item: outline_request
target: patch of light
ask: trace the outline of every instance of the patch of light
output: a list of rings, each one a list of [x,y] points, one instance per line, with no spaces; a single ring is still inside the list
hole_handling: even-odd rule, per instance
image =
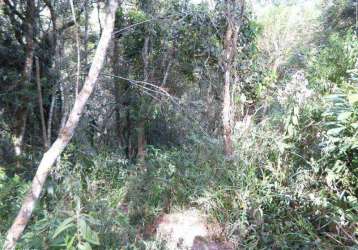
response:
[[[195,4],[207,4],[211,10],[212,9],[215,7],[215,0],[190,0],[190,3]]]

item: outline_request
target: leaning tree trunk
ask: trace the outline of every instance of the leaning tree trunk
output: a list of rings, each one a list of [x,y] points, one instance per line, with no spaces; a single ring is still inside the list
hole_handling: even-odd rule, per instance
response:
[[[35,205],[39,198],[44,185],[52,166],[58,157],[63,151],[70,141],[79,122],[81,116],[85,107],[86,103],[94,88],[99,74],[103,66],[107,50],[111,37],[114,25],[116,10],[118,6],[118,0],[109,0],[108,8],[104,27],[91,67],[82,89],[75,101],[74,105],[64,128],[60,132],[58,137],[48,151],[44,154],[30,188],[22,204],[22,206],[16,218],[7,234],[4,247],[7,250],[14,249],[33,212]]]

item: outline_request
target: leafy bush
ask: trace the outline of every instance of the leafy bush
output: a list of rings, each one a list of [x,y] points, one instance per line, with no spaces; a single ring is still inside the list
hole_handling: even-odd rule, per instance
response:
[[[331,95],[326,98],[326,110],[323,115],[325,123],[326,131],[322,145],[323,156],[322,163],[327,174],[327,181],[330,187],[338,194],[344,195],[343,192],[350,196],[354,196],[358,190],[358,170],[356,166],[358,165],[358,107],[357,103],[358,101],[357,94],[338,94],[334,95]]]
[[[310,85],[323,93],[335,91],[335,87],[342,87],[349,77],[349,71],[355,67],[356,61],[356,56],[358,53],[358,41],[356,36],[352,31],[348,31],[342,38],[342,34],[334,33],[330,35],[326,44],[322,45],[322,48],[313,53],[310,57],[309,64],[308,63]]]
[[[0,191],[1,189],[0,196],[0,219],[2,223],[0,225],[0,235],[8,229],[12,222],[13,217],[15,216],[21,204],[22,199],[25,195],[26,192],[29,187],[28,182],[23,180],[20,176],[16,175],[12,177],[8,176],[3,168],[0,167]]]

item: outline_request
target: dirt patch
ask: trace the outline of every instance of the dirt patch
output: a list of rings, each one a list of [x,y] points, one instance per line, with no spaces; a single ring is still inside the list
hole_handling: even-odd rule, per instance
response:
[[[182,249],[203,250],[234,250],[233,246],[227,242],[220,240],[222,231],[220,227],[217,223],[208,223],[208,218],[195,208],[183,211],[169,214],[164,214],[155,220],[155,235],[157,240],[166,242],[166,247],[170,250]]]

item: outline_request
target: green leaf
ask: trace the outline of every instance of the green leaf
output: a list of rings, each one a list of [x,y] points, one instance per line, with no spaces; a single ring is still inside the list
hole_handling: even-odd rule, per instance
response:
[[[92,250],[92,249],[91,245],[87,242],[82,242],[77,245],[77,246],[79,250]]]
[[[83,238],[83,239],[92,244],[96,245],[100,245],[99,240],[97,233],[92,230],[91,229],[87,224],[85,220],[84,219],[80,219],[79,222],[79,229],[81,234]]]
[[[342,99],[346,96],[342,94],[332,94],[334,95],[329,95],[324,98],[331,101],[342,101],[345,99]]]
[[[337,120],[342,122],[346,121],[351,117],[352,113],[353,112],[342,112],[344,113],[340,113],[337,117]]]
[[[288,136],[292,137],[293,136],[295,131],[293,126],[291,125],[293,124],[289,124],[288,129],[287,127]]]
[[[285,150],[291,148],[291,145],[281,142],[279,142],[277,143],[278,147],[278,148],[280,152],[280,153],[284,153]]]
[[[293,117],[292,115],[292,123],[296,126],[298,126],[299,122],[298,124],[298,118],[295,114]]]
[[[120,203],[122,202],[125,197],[126,193],[126,191],[124,187],[121,188],[117,191],[116,192],[111,202],[111,207],[115,207]]]
[[[337,128],[329,129],[327,132],[328,135],[335,136],[339,135],[341,131],[342,132],[345,128],[346,127],[339,127]]]
[[[358,127],[358,122],[354,122],[356,123],[352,123],[351,126],[355,129],[357,129]]]
[[[348,100],[352,106],[354,104],[357,102],[358,102],[358,94],[351,94],[347,96]]]
[[[100,225],[101,222],[100,221],[95,219],[90,215],[82,213],[81,215],[86,221],[92,225]]]
[[[72,236],[72,237],[67,239],[66,242],[66,247],[69,248],[73,248],[73,244],[76,237],[76,234]]]
[[[70,218],[65,219],[58,227],[55,232],[53,236],[52,235],[52,239],[54,239],[60,234],[67,229],[76,226],[72,223],[75,219],[74,217],[70,217]]]
[[[295,106],[294,105],[293,112],[295,116],[298,116],[299,114],[299,107]]]

